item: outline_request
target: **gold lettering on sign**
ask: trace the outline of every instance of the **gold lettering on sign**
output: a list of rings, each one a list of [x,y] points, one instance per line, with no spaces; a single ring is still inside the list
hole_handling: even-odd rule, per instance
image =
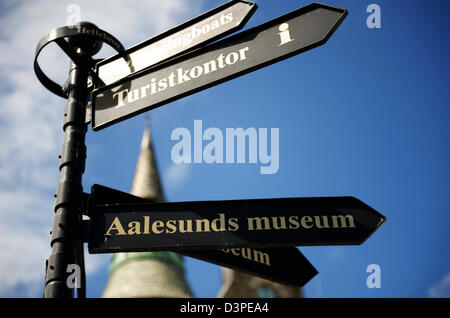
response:
[[[116,217],[109,228],[105,235],[112,235],[111,232],[113,230],[117,231],[118,232],[114,234],[116,235],[126,235],[126,233],[123,228],[122,223],[121,225],[120,221],[118,217]]]
[[[262,264],[269,266],[271,266],[269,253],[268,255],[267,253],[261,251],[250,248],[223,248],[218,250],[221,252],[229,254],[231,252],[232,255],[236,256]]]
[[[115,217],[105,232],[105,236],[118,235],[148,235],[177,234],[224,232],[234,232],[240,230],[239,218],[234,217],[228,219],[224,213],[218,213],[216,218],[181,219],[159,220],[147,215],[140,217],[139,219],[131,220],[127,223],[125,228],[118,216]],[[246,228],[243,230],[252,231],[258,231],[275,230],[279,231],[306,230],[316,229],[321,230],[325,230],[330,228],[337,229],[341,229],[356,228],[354,217],[349,214],[345,215],[306,215],[300,216],[296,215],[286,216],[258,216],[246,217]],[[241,253],[239,249],[230,251],[232,254]]]

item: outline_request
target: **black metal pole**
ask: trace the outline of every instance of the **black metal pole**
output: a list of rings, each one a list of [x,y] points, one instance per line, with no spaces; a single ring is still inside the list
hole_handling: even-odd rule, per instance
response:
[[[69,287],[67,280],[72,273],[67,271],[69,264],[76,264],[84,259],[77,260],[77,248],[82,244],[80,240],[82,213],[81,215],[82,195],[82,175],[85,169],[86,154],[85,137],[87,126],[85,119],[86,107],[88,100],[88,90],[87,85],[88,73],[91,66],[88,62],[89,58],[99,50],[101,46],[97,40],[83,41],[76,39],[68,42],[76,49],[79,56],[78,65],[72,60],[69,73],[68,96],[68,103],[65,110],[63,128],[65,137],[62,149],[60,165],[60,179],[55,196],[54,217],[51,241],[52,252],[48,260],[44,293],[44,298],[74,298],[74,288]],[[84,263],[79,266],[84,268]]]

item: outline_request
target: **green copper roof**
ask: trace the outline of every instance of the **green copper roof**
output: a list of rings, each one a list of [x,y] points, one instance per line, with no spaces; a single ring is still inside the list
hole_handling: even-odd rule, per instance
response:
[[[171,263],[175,265],[180,268],[183,272],[185,271],[183,257],[182,255],[173,252],[161,251],[155,252],[139,252],[121,253],[117,253],[113,255],[109,269],[109,273],[110,275],[118,268],[127,262],[142,259],[156,259],[164,262]]]

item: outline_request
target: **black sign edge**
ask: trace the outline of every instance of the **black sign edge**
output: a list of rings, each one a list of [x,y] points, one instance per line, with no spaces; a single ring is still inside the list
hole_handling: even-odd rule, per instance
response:
[[[223,267],[229,268],[245,273],[256,276],[261,277],[268,280],[280,283],[286,285],[294,287],[302,287],[306,284],[319,273],[317,269],[309,261],[299,249],[295,247],[283,247],[286,248],[292,248],[297,250],[306,263],[308,263],[310,268],[309,269],[311,272],[311,277],[307,280],[298,285],[279,279],[274,279],[273,277],[266,275],[256,274],[253,272],[246,270],[244,270],[236,266],[231,266],[225,263],[218,261],[212,261],[208,259],[199,256],[195,256],[188,251],[178,252],[178,253],[188,257],[194,258]],[[270,248],[273,249],[275,248]],[[206,251],[208,250],[203,250]]]
[[[93,208],[98,205],[113,204],[123,204],[123,205],[144,203],[148,204],[156,201],[136,196],[129,193],[111,188],[102,185],[96,184],[91,185],[91,192],[90,196],[91,200],[91,204],[88,208]],[[100,196],[110,196],[119,195],[120,199],[108,200],[100,200],[100,203],[98,202],[97,193],[101,193]],[[125,198],[126,196],[126,200],[120,198]]]
[[[130,196],[130,203],[123,203],[114,201],[108,202],[104,202],[98,206],[107,206],[111,207],[115,206],[120,207],[139,207],[151,203],[157,205],[161,204],[166,205],[184,204],[195,203],[219,203],[224,202],[235,203],[253,201],[261,201],[301,199],[309,200],[328,200],[332,199],[341,200],[349,199],[356,200],[360,203],[364,205],[369,210],[373,211],[376,215],[380,217],[385,218],[384,216],[357,198],[353,196],[338,196],[304,197],[286,197],[262,198],[242,199],[220,200],[215,199],[213,200],[186,201],[166,202],[155,202],[151,200],[139,197],[117,190],[112,189],[107,187],[100,186],[104,188],[113,190],[112,194],[116,192],[121,192],[126,195]],[[133,197],[135,200],[131,201]]]
[[[223,248],[252,248],[256,249],[261,248],[266,248],[270,249],[275,248],[300,247],[330,246],[359,246],[362,244],[358,241],[353,243],[345,242],[334,242],[331,244],[328,242],[324,242],[312,244],[299,244],[295,245],[291,243],[262,243],[260,244],[253,242],[246,244],[233,244],[211,245],[205,247],[185,246],[178,246],[146,247],[134,247],[136,248],[128,247],[110,247],[112,248],[92,246],[89,239],[88,246],[89,254],[100,254],[138,252],[168,251],[182,254],[185,250],[193,251],[197,250],[204,251]]]
[[[271,200],[288,199],[306,199],[319,200],[336,199],[340,200],[349,199],[356,200],[360,204],[364,205],[368,209],[374,212],[378,216],[384,218],[384,216],[374,209],[359,199],[353,196],[348,195],[340,196],[306,197],[277,197],[271,198],[267,197],[263,198],[241,199],[221,200],[216,199],[212,200],[189,201],[163,202],[156,202],[152,200],[136,196],[123,191],[118,190],[105,186],[98,184],[93,184],[91,188],[91,194],[92,202],[95,202],[96,193],[100,191],[103,192],[103,195],[108,195],[108,191],[110,196],[118,193],[129,198],[129,202],[125,203],[121,202],[116,202],[118,200],[104,201],[99,205],[116,206],[134,206],[147,205],[150,203],[162,204],[166,205],[179,204],[200,203],[227,202],[258,201],[267,200],[267,201]]]
[[[378,231],[381,226],[387,221],[387,217],[382,214],[367,204],[361,200],[355,197],[352,197],[356,200],[360,202],[360,204],[366,208],[379,218],[379,221],[376,227],[377,228],[374,228],[372,232],[369,233],[365,239],[361,241],[359,245],[361,245],[367,241],[376,231]]]
[[[287,54],[283,56],[261,64],[256,67],[252,67],[223,78],[217,81],[213,84],[208,84],[190,91],[165,100],[151,106],[142,108],[136,111],[102,124],[95,125],[95,98],[91,97],[92,109],[92,115],[91,126],[94,131],[98,131],[143,113],[174,101],[196,93],[211,87],[216,86],[227,81],[241,76],[289,58],[309,50],[320,46],[326,43],[349,14],[347,10],[318,3],[312,3],[271,20],[252,28],[246,30],[224,39],[206,46],[199,50],[195,50],[162,63],[153,66],[139,72],[134,73],[112,84],[93,90],[91,96],[98,94],[117,86],[127,81],[130,81],[136,78],[180,62],[186,59],[195,57],[204,53],[203,50],[208,50],[225,45],[238,37],[245,37],[246,35],[276,24],[281,20],[288,19],[292,16],[300,13],[303,11],[311,11],[317,8],[324,8],[341,13],[341,16],[337,22],[323,39],[313,44]]]

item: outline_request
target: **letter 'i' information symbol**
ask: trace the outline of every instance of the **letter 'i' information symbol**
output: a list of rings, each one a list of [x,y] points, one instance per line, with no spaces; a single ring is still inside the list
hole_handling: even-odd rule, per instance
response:
[[[284,45],[285,44],[294,40],[294,39],[291,38],[289,30],[289,25],[288,23],[284,23],[280,25],[279,28],[280,33],[278,33],[280,37],[281,42],[280,43],[278,46]]]

